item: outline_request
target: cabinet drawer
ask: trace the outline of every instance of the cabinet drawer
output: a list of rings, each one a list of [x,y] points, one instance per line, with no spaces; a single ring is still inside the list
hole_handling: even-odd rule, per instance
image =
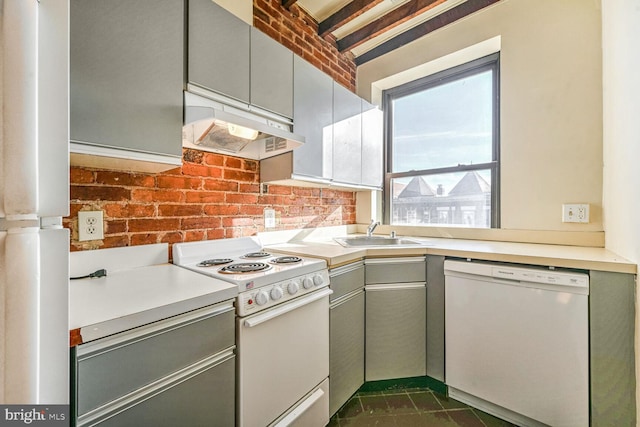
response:
[[[170,427],[183,425],[233,427],[235,423],[235,356],[230,352],[225,354],[219,359],[208,360],[190,367],[167,380],[163,380],[142,391],[131,394],[85,419],[80,419],[78,425],[82,427],[92,425],[123,427],[151,426],[160,427],[165,426]]]
[[[425,257],[407,257],[405,258],[378,258],[365,260],[366,271],[365,274],[365,284],[371,284],[421,282],[426,282],[426,264]]]
[[[330,269],[330,286],[334,293],[330,297],[331,302],[349,293],[364,287],[365,270],[363,262],[357,262],[334,269]]]
[[[192,364],[224,349],[234,346],[235,339],[234,305],[229,301],[161,321],[79,346],[77,350],[76,375],[77,389],[77,412],[81,415],[104,404],[153,382],[158,379]]]

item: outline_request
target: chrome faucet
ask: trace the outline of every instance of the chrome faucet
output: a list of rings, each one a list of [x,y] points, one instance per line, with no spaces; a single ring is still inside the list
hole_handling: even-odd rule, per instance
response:
[[[379,221],[375,221],[372,219],[370,224],[367,228],[367,236],[370,237],[377,226],[381,224],[380,223]]]

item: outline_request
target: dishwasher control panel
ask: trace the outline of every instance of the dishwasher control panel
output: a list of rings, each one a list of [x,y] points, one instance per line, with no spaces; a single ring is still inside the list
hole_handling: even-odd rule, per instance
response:
[[[524,282],[548,284],[553,285],[560,285],[587,288],[589,287],[589,279],[588,275],[579,273],[568,273],[530,269],[526,269],[498,266],[492,267],[492,275],[493,277]]]

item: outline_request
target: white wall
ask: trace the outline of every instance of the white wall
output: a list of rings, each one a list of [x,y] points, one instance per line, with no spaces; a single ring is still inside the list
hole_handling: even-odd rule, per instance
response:
[[[603,78],[604,94],[603,99],[604,121],[604,189],[606,244],[607,248],[635,262],[640,262],[640,193],[637,186],[640,182],[640,81],[640,50],[637,45],[640,38],[640,2],[636,0],[603,0]]]
[[[599,0],[503,0],[490,7],[358,67],[358,93],[365,98],[370,98],[371,85],[380,80],[500,35],[501,43],[501,220],[503,229],[523,230],[602,231],[602,84],[601,17]],[[591,207],[591,222],[585,225],[561,223],[561,207],[562,203],[589,203]]]
[[[606,248],[636,263],[640,263],[640,193],[637,186],[640,182],[640,82],[638,78],[640,67],[640,51],[636,42],[640,39],[640,0],[602,0],[603,65],[604,159],[603,185],[605,214],[604,216]],[[639,345],[640,339],[640,320],[636,309],[636,370],[640,369]],[[640,375],[636,374],[636,394],[638,412],[640,415]],[[636,299],[636,308],[639,306],[640,300]],[[636,424],[640,426],[640,419]]]
[[[244,21],[250,25],[253,25],[253,0],[213,0],[213,1],[237,16]]]

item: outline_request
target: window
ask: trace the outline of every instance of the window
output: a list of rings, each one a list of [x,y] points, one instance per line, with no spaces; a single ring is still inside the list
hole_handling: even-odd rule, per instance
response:
[[[383,95],[386,135],[385,220],[392,225],[431,225],[478,228],[499,228],[499,53],[491,55],[385,91]]]

